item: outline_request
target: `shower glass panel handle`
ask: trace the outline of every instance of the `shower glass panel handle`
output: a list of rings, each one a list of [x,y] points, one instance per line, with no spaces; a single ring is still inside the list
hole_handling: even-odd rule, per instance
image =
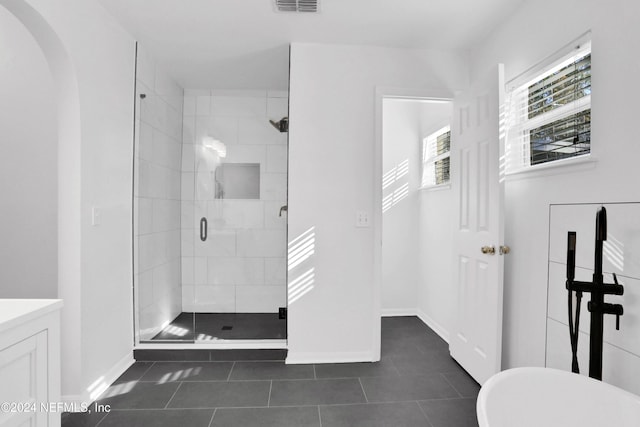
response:
[[[208,226],[207,219],[203,216],[200,221],[200,238],[203,242],[207,240]]]

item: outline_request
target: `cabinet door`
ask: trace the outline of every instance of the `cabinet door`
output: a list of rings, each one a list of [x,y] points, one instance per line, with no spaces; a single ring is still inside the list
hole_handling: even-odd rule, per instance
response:
[[[48,413],[40,411],[40,403],[48,404],[47,385],[47,332],[43,331],[13,345],[0,349],[0,402],[8,402],[10,412],[0,411],[0,427],[44,426],[48,425]]]

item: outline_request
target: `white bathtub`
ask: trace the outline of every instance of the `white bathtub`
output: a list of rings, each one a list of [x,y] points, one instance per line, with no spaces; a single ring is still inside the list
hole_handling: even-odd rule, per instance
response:
[[[585,376],[548,368],[518,368],[504,371],[490,378],[481,388],[477,402],[477,412],[479,427],[640,427],[640,397],[608,384],[597,381]]]

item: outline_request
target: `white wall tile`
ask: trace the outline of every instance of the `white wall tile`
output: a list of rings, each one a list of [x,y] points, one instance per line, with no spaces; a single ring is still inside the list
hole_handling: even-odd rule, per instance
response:
[[[207,272],[207,257],[195,257],[193,262],[194,268],[194,283],[197,285],[202,285],[207,284],[208,273]]]
[[[153,199],[139,197],[135,200],[137,200],[138,209],[137,230],[138,235],[151,233],[153,230]]]
[[[153,270],[148,270],[136,275],[137,280],[136,284],[138,291],[138,303],[140,308],[148,307],[153,304]]]
[[[201,95],[196,97],[196,116],[208,116],[211,112],[211,97],[207,95]]]
[[[195,116],[196,114],[196,97],[194,96],[189,96],[185,95],[184,97],[183,104],[183,115],[186,119],[187,116]]]
[[[186,144],[182,146],[182,171],[186,172],[190,172],[194,171],[194,164],[195,160],[194,151],[194,145],[190,144]]]
[[[275,121],[278,121],[284,117],[288,117],[288,98],[284,97],[269,97],[267,100],[267,116]]]
[[[267,166],[265,172],[274,173],[287,173],[287,163],[288,147],[285,145],[271,145],[267,147]]]
[[[237,255],[243,257],[284,257],[286,244],[285,234],[284,230],[239,230],[237,233]]]
[[[287,200],[287,174],[283,173],[263,173],[261,176],[261,200]]]
[[[263,258],[216,257],[208,257],[208,284],[213,285],[260,285],[265,283],[265,264]]]
[[[175,200],[180,200],[182,188],[181,187],[182,183],[181,182],[182,176],[180,170],[170,170],[170,180],[168,198]]]
[[[265,266],[265,284],[270,285],[277,285],[286,286],[286,275],[287,269],[286,260],[283,256],[282,258],[264,258]]]
[[[238,122],[234,117],[226,118],[207,116],[198,116],[195,123],[194,144],[201,145],[205,137],[211,137],[218,140],[227,146],[237,144],[238,140]]]
[[[235,286],[220,286],[198,285],[193,287],[192,286],[193,298],[183,300],[183,310],[187,312],[236,312],[235,293]]]
[[[236,306],[237,312],[248,313],[252,312],[263,313],[277,313],[279,307],[286,307],[286,288],[283,286],[238,286],[236,289]]]
[[[140,122],[139,129],[139,137],[137,142],[138,150],[138,156],[142,159],[148,161],[152,161],[153,155],[153,128],[148,124],[144,122]]]
[[[211,94],[211,90],[207,89],[189,89],[185,88],[184,91],[184,95],[186,96],[190,96],[194,97],[199,96],[210,96]]]
[[[262,171],[266,166],[266,158],[267,160],[266,152],[267,146],[261,145],[242,145],[239,144],[235,145],[231,145],[227,146],[227,156],[225,159],[225,163],[260,163]]]
[[[196,256],[232,256],[236,255],[236,235],[235,231],[229,230],[221,230],[209,229],[207,241],[203,242],[198,238],[195,243],[194,247]]]
[[[226,96],[212,96],[212,103],[211,114],[220,117],[266,117],[266,97],[248,97]]]
[[[287,100],[289,95],[288,91],[284,90],[268,90],[267,93],[267,97],[270,98],[287,98]]]
[[[272,144],[286,144],[286,133],[282,133],[280,132],[272,126],[266,117],[255,117],[253,118],[240,118],[238,121],[238,143],[241,144],[253,145]]]
[[[196,140],[196,116],[186,116],[183,118],[182,139],[182,144],[194,144]]]
[[[153,248],[154,244],[154,238],[153,234],[146,234],[138,237],[138,267],[140,273],[144,272],[150,269],[154,266]]]
[[[183,172],[181,175],[181,196],[182,200],[189,201],[194,201],[194,184],[195,176],[193,172]]]
[[[183,257],[190,257],[194,256],[195,252],[194,245],[194,241],[196,230],[194,229],[189,230],[187,229],[182,229],[181,236],[181,253]]]
[[[287,202],[283,200],[279,201],[264,201],[264,227],[267,229],[285,229],[287,225],[288,212],[284,210],[280,216],[280,211],[281,207],[286,205]]]
[[[187,285],[195,285],[194,264],[194,257],[186,256],[183,255],[181,259],[181,270],[182,286]]]
[[[194,201],[187,201],[183,200],[181,203],[181,228],[186,229],[193,230],[196,225],[196,220],[194,210]]]
[[[259,200],[221,200],[219,199],[208,202],[208,215],[211,222],[210,226],[220,229],[260,229],[264,227],[264,210],[263,203]]]
[[[608,238],[604,245],[603,270],[630,277],[640,278],[640,227],[636,221],[640,214],[640,203],[628,204],[606,204],[608,224],[607,223]],[[597,204],[590,205],[555,205],[551,207],[550,230],[550,260],[566,263],[567,239],[567,231],[577,231],[577,241],[576,265],[588,268],[593,268],[593,259],[595,247],[595,214],[601,205]]]
[[[266,90],[249,90],[227,89],[213,89],[210,94],[214,97],[218,96],[229,97],[233,97],[244,98],[248,97],[255,98],[264,98],[268,95]]]

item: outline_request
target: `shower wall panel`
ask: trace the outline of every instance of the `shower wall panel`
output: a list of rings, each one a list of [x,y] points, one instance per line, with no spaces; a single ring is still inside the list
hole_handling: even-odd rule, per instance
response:
[[[603,254],[603,269],[605,283],[613,283],[613,272],[624,287],[624,296],[605,295],[605,302],[623,305],[624,313],[620,318],[620,330],[616,330],[616,320],[614,315],[604,315],[603,381],[612,384],[636,394],[640,394],[640,384],[637,379],[640,373],[640,278],[640,226],[637,221],[640,216],[640,203],[588,204],[550,205],[549,234],[546,366],[571,371],[571,348],[569,336],[566,281],[567,231],[577,231],[576,262],[576,280],[592,281],[595,246],[595,214],[602,205],[607,208],[607,239],[604,243]],[[591,295],[585,292],[582,299],[578,348],[578,356],[581,374],[587,375],[589,370],[590,314],[587,308]]]
[[[157,66],[154,61],[144,50],[139,48],[136,87],[136,158],[134,187],[134,252],[134,260],[137,324],[141,340],[150,339],[182,311],[180,232],[182,121],[183,89]]]
[[[280,91],[207,91],[185,90],[182,177],[182,271],[183,311],[208,312],[277,312],[279,307],[286,306],[286,212],[280,213],[280,208],[287,204],[287,134],[280,132],[269,123],[269,119],[277,121],[288,115],[288,93]],[[255,166],[259,164],[259,182],[242,184],[259,187],[259,192],[246,198],[228,198],[220,188],[220,170],[229,170],[228,165],[242,166],[253,165],[246,170],[256,171]],[[203,216],[208,222],[208,234],[206,242],[200,239],[199,230],[200,220]],[[245,178],[235,178],[250,180],[253,173]]]

